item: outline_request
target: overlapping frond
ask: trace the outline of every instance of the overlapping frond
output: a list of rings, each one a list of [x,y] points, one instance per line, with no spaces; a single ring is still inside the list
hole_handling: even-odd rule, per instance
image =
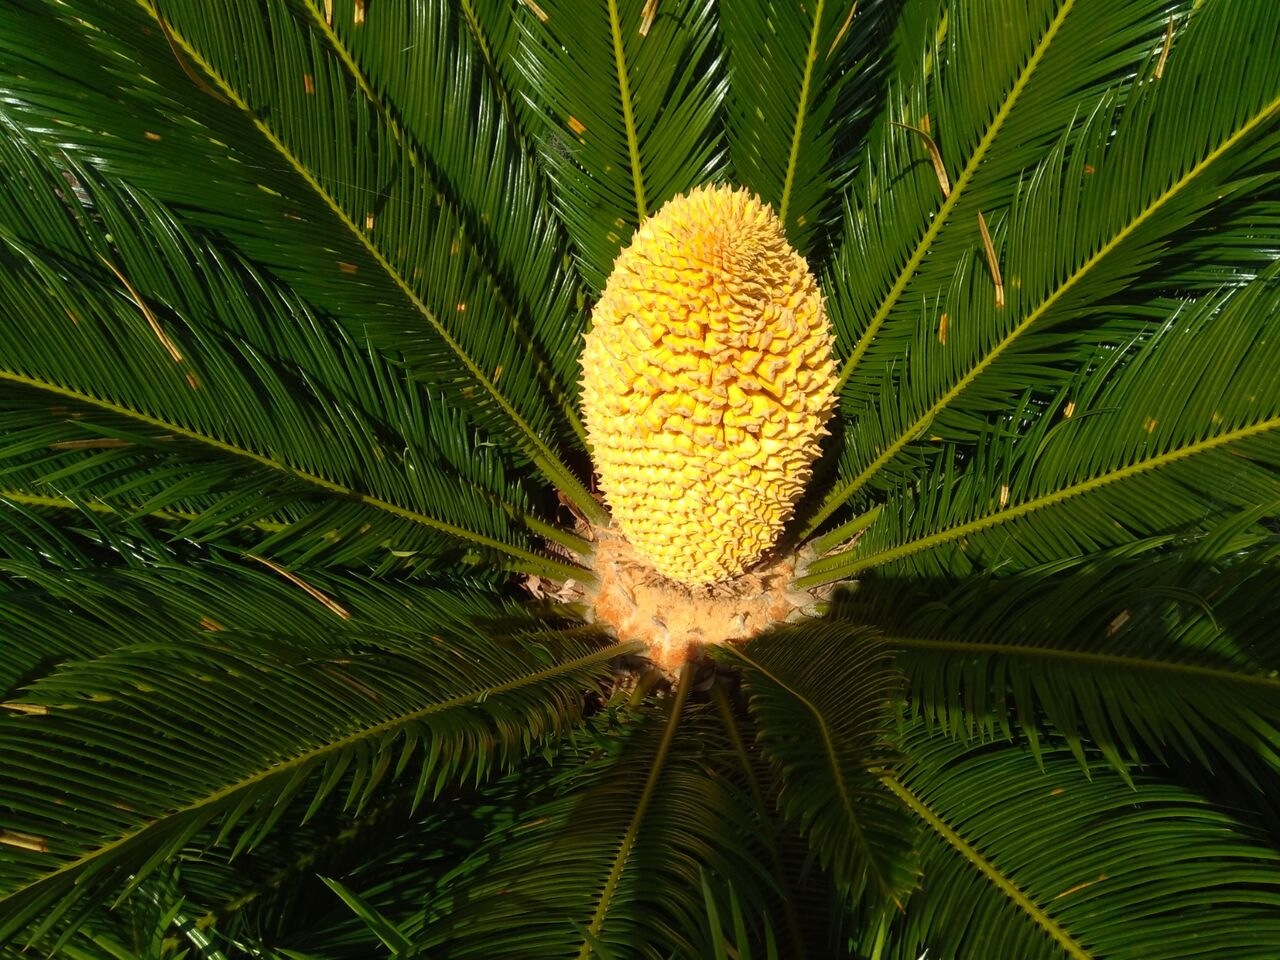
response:
[[[1189,790],[1143,775],[1133,789],[1108,771],[1088,779],[1065,749],[1045,750],[1039,764],[1026,748],[1002,742],[971,748],[916,728],[905,739],[906,765],[892,788],[921,822],[923,885],[895,918],[881,956],[895,960],[915,960],[927,949],[930,955],[983,960],[995,956],[1081,960],[1162,957],[1174,958],[1267,957],[1280,933],[1280,856],[1246,812],[1219,809]]]
[[[0,146],[10,189],[0,189],[6,269],[0,282],[7,345],[3,360],[5,489],[50,496],[91,498],[123,510],[186,516],[186,535],[206,537],[250,527],[250,546],[285,558],[341,554],[346,562],[387,560],[389,550],[422,561],[445,552],[476,548],[537,566],[540,561],[511,519],[529,509],[521,491],[504,478],[501,459],[475,447],[476,435],[456,413],[430,402],[424,392],[253,271],[190,239],[169,213],[139,194],[124,195],[82,170],[68,169],[84,202],[61,202],[65,182],[51,162],[12,139]],[[293,342],[287,367],[248,339]],[[91,222],[99,221],[112,238],[108,244]],[[166,238],[161,249],[148,243],[152,235]]]
[[[1014,199],[1023,170],[1034,166],[1071,123],[1085,120],[1091,108],[1126,72],[1146,60],[1166,21],[1146,3],[1089,4],[1088,0],[1043,1],[1017,4],[915,4],[903,15],[894,38],[895,68],[888,78],[887,120],[870,144],[868,160],[848,196],[844,245],[834,253],[829,289],[833,314],[847,359],[844,374],[850,399],[871,400],[886,357],[894,360],[915,326],[905,318],[886,325],[896,308],[913,316],[946,285],[958,253],[972,250],[977,239],[976,211],[1004,208]]]
[[[447,783],[486,776],[561,732],[581,709],[583,687],[606,674],[611,659],[631,648],[602,646],[565,632],[486,637],[472,625],[438,621],[432,634],[387,633],[353,615],[334,615],[327,635],[295,637],[279,628],[264,637],[224,629],[198,639],[137,640],[91,659],[65,662],[23,689],[0,720],[0,747],[6,769],[27,768],[24,778],[3,782],[6,838],[27,838],[1,864],[0,937],[40,936],[64,921],[70,930],[87,909],[131,878],[134,883],[211,824],[243,849],[272,828],[294,797],[313,811],[335,789],[356,809],[370,800],[381,783],[410,771],[419,797],[436,794]],[[80,813],[69,820],[49,797],[74,798]],[[87,753],[96,759],[92,766],[75,759]]]
[[[358,81],[309,16],[280,1],[264,12],[232,3],[223,8],[152,5],[106,9],[94,4],[53,18],[38,3],[7,10],[6,37],[41,39],[4,49],[14,121],[35,129],[41,112],[56,103],[68,125],[56,142],[166,201],[184,205],[183,217],[242,246],[251,258],[286,277],[324,310],[341,318],[355,334],[407,359],[413,374],[448,392],[453,403],[536,464],[541,473],[590,515],[604,515],[557,453],[555,401],[537,372],[538,353],[512,331],[526,320],[512,317],[476,247],[485,247],[470,225],[383,112],[361,92]],[[63,68],[67,48],[80,50],[70,83]],[[87,91],[104,91],[106,102],[86,110]],[[539,252],[524,245],[529,262]]]
[[[838,579],[884,564],[893,575],[961,576],[983,568],[1007,572],[1156,535],[1182,533],[1212,525],[1228,514],[1270,504],[1263,516],[1274,514],[1280,498],[1280,392],[1274,389],[1280,345],[1271,328],[1280,307],[1280,283],[1273,269],[1236,290],[1192,304],[1171,305],[1165,325],[1137,349],[1102,351],[1095,363],[1043,408],[1029,397],[999,427],[980,437],[977,448],[945,453],[918,475],[912,489],[890,499],[853,548],[814,562],[802,583]],[[845,540],[852,532],[846,524],[819,540],[818,548]]]
[[[1150,324],[1149,309],[1169,287],[1188,293],[1220,284],[1230,270],[1207,270],[1177,246],[1185,235],[1199,247],[1209,226],[1227,238],[1228,264],[1247,273],[1267,262],[1267,231],[1275,229],[1274,199],[1264,191],[1255,203],[1261,163],[1274,156],[1280,73],[1272,57],[1244,58],[1239,71],[1220,71],[1222,59],[1251,44],[1273,45],[1280,21],[1270,6],[1236,12],[1208,4],[1177,26],[1177,42],[1159,79],[1137,62],[1145,55],[1143,37],[1155,28],[1149,3],[1126,29],[1111,20],[1132,5],[1090,18],[1087,4],[1063,3],[1037,27],[1044,53],[1019,64],[1004,95],[1010,110],[999,111],[978,146],[992,154],[985,163],[976,147],[963,168],[974,186],[959,178],[936,214],[922,213],[920,240],[906,260],[891,259],[887,284],[860,280],[871,253],[854,253],[833,283],[833,315],[870,318],[848,329],[857,345],[846,364],[846,393],[859,419],[843,440],[842,479],[807,526],[810,530],[868,485],[892,485],[902,474],[881,475],[887,467],[918,462],[931,436],[963,440],[971,435],[975,418],[1022,392],[1027,380],[1051,387],[1100,342],[1121,343]],[[865,286],[870,293],[863,306],[841,307],[842,298]],[[875,209],[890,214],[875,183],[867,185]],[[990,254],[984,253],[979,210],[993,240]],[[1017,146],[998,151],[1004,135],[1018,130]],[[1072,55],[1044,78],[1056,51]],[[868,232],[863,218],[851,217],[852,236]],[[900,155],[882,174],[889,177],[909,162]],[[1037,77],[1049,93],[1036,103]],[[1076,80],[1093,76],[1092,94]],[[894,209],[895,227],[911,222]],[[1028,128],[1014,122],[1029,111]]]
[[[451,576],[445,588],[357,579],[313,568],[300,578],[253,557],[192,548],[190,542],[154,532],[151,524],[83,511],[78,522],[64,515],[56,526],[26,516],[27,507],[8,505],[0,514],[0,618],[8,641],[0,649],[0,695],[9,696],[20,682],[36,678],[63,661],[87,659],[132,643],[205,639],[222,630],[263,636],[281,633],[325,641],[338,618],[353,614],[364,627],[366,636],[413,637],[431,633],[439,623],[476,624],[477,636],[523,623],[516,610]]]
[[[503,77],[486,74],[486,49],[474,49],[484,38],[471,32],[472,12],[459,17],[450,4],[371,5],[357,23],[354,5],[305,1],[313,22],[331,44],[354,81],[388,121],[398,144],[408,142],[410,161],[425,168],[439,194],[438,202],[450,204],[457,211],[459,257],[463,246],[481,261],[491,281],[491,295],[508,319],[511,339],[533,352],[540,383],[584,440],[575,404],[583,311],[576,302],[576,275],[569,261],[564,237],[547,207],[545,191],[504,107]]]
[[[1270,958],[1280,937],[1280,858],[1270,796],[1280,784],[1280,647],[1277,643],[1280,314],[1280,60],[1280,7],[1197,0],[207,0],[9,0],[0,4],[0,870],[0,957],[360,960],[383,953],[460,957],[877,957]],[[587,581],[591,546],[559,521],[609,521],[586,482],[585,440],[576,410],[579,339],[592,298],[638,222],[675,194],[726,178],[772,202],[822,282],[841,357],[841,413],[796,528],[802,588],[856,578],[824,615],[715,652],[714,669],[687,667],[665,697],[575,607],[517,600],[523,593],[564,598],[546,579]]]
[[[1191,761],[1219,771],[1233,766],[1247,781],[1260,764],[1280,768],[1280,682],[1274,677],[1280,654],[1274,635],[1277,542],[1274,536],[1251,531],[1248,514],[1171,553],[1161,551],[1167,541],[1120,549],[1080,566],[1049,566],[1000,580],[979,576],[952,587],[947,581],[867,579],[845,602],[844,617],[879,627],[900,652],[897,660],[908,680],[909,706],[948,733],[970,738],[1020,733],[1035,752],[1042,729],[1056,730],[1084,763],[1084,744],[1093,744],[1118,770],[1152,756],[1171,763]]]
[[[433,908],[441,912],[413,934],[416,947],[459,957],[535,957],[560,956],[703,955],[707,924],[700,877],[726,878],[756,911],[770,879],[760,861],[759,829],[745,816],[738,786],[715,756],[726,749],[705,709],[678,714],[648,710],[627,720],[624,729],[600,730],[597,743],[584,742],[569,761],[554,796],[523,812],[510,828],[494,833],[478,851],[470,868],[458,871],[457,882],[439,893]],[[672,697],[669,708],[681,707],[684,697]]]
[[[415,803],[416,781],[412,773],[379,790],[377,797],[358,810],[347,805],[345,791],[336,790],[311,810],[309,795],[296,796],[279,815],[281,827],[256,838],[253,847],[243,848],[235,834],[223,838],[216,822],[195,835],[181,852],[145,876],[130,894],[88,917],[60,948],[56,944],[69,930],[57,927],[27,949],[72,957],[85,943],[117,945],[113,960],[126,956],[176,960],[188,949],[209,960],[250,954],[270,958],[337,957],[361,960],[377,953],[377,939],[351,914],[344,925],[336,897],[321,879],[358,874],[360,884],[372,883],[374,877],[394,877],[397,882],[393,911],[399,917],[407,907],[421,908],[429,899],[418,877],[442,880],[453,858],[464,858],[494,823],[505,823],[548,768],[545,761],[529,759],[504,777],[451,785],[428,803]]]
[[[894,767],[894,751],[887,731],[889,704],[898,691],[899,679],[891,667],[889,653],[871,630],[826,623],[778,630],[755,640],[743,648],[724,648],[724,660],[744,666],[744,680],[760,746],[778,769],[779,807],[807,835],[814,855],[855,900],[886,901],[900,897],[914,882],[910,829],[896,801],[881,788],[879,777]]]
[[[517,62],[525,80],[521,91],[531,102],[530,125],[539,142],[542,161],[555,190],[554,203],[575,246],[584,280],[591,292],[600,291],[618,253],[642,219],[672,197],[715,178],[724,167],[725,149],[719,112],[725,89],[723,62],[716,41],[714,6],[709,0],[669,0],[658,4],[651,24],[645,24],[646,0],[548,0],[514,10],[522,34]]]
[[[792,244],[807,256],[818,233],[838,217],[840,197],[853,172],[854,150],[881,91],[881,70],[898,3],[848,0],[818,0],[814,3],[773,3],[766,0],[737,0],[721,4],[719,11],[730,82],[725,99],[725,120],[734,179],[774,207]]]

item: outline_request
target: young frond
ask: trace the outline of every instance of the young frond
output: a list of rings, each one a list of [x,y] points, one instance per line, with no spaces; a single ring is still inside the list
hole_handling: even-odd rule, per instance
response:
[[[839,202],[853,172],[859,129],[865,126],[882,93],[882,74],[894,5],[887,3],[847,4],[823,0],[810,4],[778,4],[750,0],[722,5],[721,20],[730,81],[724,107],[733,178],[774,207],[792,244],[806,256],[838,216]],[[771,30],[760,30],[762,19],[770,22]]]

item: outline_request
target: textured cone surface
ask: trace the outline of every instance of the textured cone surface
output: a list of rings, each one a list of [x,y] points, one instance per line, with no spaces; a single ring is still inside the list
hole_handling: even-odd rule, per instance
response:
[[[776,215],[745,191],[713,186],[672,200],[643,223],[617,261],[595,310],[583,355],[583,406],[599,480],[617,524],[634,549],[663,575],[686,584],[712,583],[739,575],[774,543],[810,475],[834,400],[832,338],[817,284],[804,259],[787,244]]]

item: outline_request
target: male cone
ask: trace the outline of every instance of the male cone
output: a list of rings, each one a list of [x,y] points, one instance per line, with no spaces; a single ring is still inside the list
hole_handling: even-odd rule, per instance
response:
[[[808,480],[834,401],[835,377],[831,335],[818,286],[804,259],[788,244],[774,212],[744,190],[714,185],[671,200],[643,223],[618,259],[596,306],[582,356],[584,413],[600,484],[621,533],[660,574],[689,586],[736,578],[774,544]]]

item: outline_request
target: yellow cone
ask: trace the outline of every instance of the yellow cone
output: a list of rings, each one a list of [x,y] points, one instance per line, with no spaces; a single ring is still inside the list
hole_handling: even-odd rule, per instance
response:
[[[774,543],[808,479],[834,400],[832,339],[818,286],[804,259],[790,247],[773,212],[744,190],[711,186],[674,199],[642,224],[619,258],[595,308],[583,355],[583,407],[599,480],[616,521],[631,544],[665,576],[687,584],[704,584],[736,577]]]

